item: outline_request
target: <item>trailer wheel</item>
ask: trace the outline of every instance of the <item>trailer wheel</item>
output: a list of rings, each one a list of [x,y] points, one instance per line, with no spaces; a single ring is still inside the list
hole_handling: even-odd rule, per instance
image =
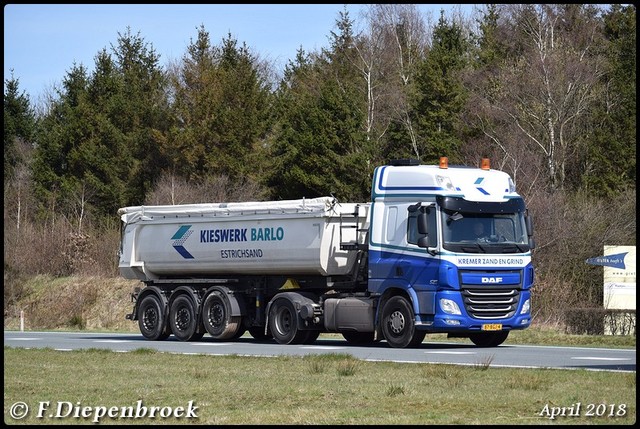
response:
[[[509,334],[509,331],[499,331],[501,332],[476,333],[468,335],[470,339],[476,346],[483,347],[496,347],[502,344],[507,338]]]
[[[373,343],[375,336],[375,332],[362,332],[346,331],[342,333],[343,337],[350,343],[355,344],[364,344]]]
[[[382,312],[382,323],[381,327],[384,336],[390,346],[396,348],[414,347],[422,343],[426,335],[426,331],[419,331],[415,329],[413,311],[411,306],[407,299],[401,296],[392,296],[384,305]]]
[[[214,339],[221,340],[233,339],[240,330],[242,320],[241,316],[231,316],[231,306],[227,299],[225,299],[224,295],[218,291],[213,291],[207,297],[203,305],[203,323],[206,330]]]
[[[138,322],[140,331],[144,337],[150,340],[165,340],[170,334],[170,333],[165,322],[163,307],[158,297],[152,294],[144,297],[141,302],[138,308]]]
[[[196,336],[197,324],[195,306],[191,298],[185,295],[180,295],[171,303],[170,314],[171,331],[178,340],[183,341],[191,341]]]
[[[269,312],[269,326],[274,339],[280,344],[302,344],[304,340],[308,339],[308,331],[298,330],[298,319],[296,310],[292,302],[285,298],[279,298],[272,302]]]

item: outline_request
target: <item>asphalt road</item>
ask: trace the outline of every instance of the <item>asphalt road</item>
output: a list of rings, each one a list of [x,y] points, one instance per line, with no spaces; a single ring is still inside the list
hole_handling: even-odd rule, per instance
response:
[[[617,349],[549,346],[509,345],[508,340],[502,346],[491,348],[478,348],[472,344],[433,342],[426,340],[418,348],[396,349],[389,347],[384,341],[365,346],[354,346],[341,339],[326,339],[321,337],[310,345],[281,345],[271,341],[258,341],[249,336],[228,342],[218,342],[207,336],[196,342],[180,342],[172,336],[164,341],[148,341],[141,334],[115,333],[4,331],[4,347],[39,348],[49,347],[58,350],[69,350],[93,348],[105,348],[120,352],[126,352],[141,348],[153,348],[163,352],[187,354],[233,355],[250,356],[270,356],[289,355],[300,356],[312,354],[333,353],[349,354],[360,359],[370,361],[387,361],[411,363],[443,363],[461,365],[489,365],[493,367],[574,369],[601,371],[636,372],[636,349]]]

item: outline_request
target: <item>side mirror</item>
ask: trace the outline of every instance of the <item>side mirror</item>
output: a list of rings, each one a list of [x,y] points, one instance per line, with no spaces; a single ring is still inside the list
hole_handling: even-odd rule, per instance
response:
[[[428,234],[428,229],[427,214],[423,212],[422,212],[418,215],[417,219],[417,223],[418,231],[419,234],[424,235]]]
[[[533,234],[533,225],[532,218],[531,216],[527,214],[525,217],[526,226],[527,230],[527,234],[528,236],[532,236]]]
[[[533,223],[532,218],[527,212],[525,219],[526,226],[530,249],[534,249],[535,247],[535,241],[533,237]]]
[[[426,248],[430,247],[429,238],[429,236],[428,235],[424,235],[418,239],[417,245],[422,248]]]

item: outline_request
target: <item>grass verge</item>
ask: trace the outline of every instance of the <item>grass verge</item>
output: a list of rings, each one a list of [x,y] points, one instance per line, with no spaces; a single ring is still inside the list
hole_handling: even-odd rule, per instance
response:
[[[5,423],[46,424],[88,424],[96,422],[122,424],[297,424],[342,425],[507,424],[511,425],[534,424],[634,424],[636,419],[636,374],[585,371],[512,369],[494,368],[482,363],[469,367],[433,364],[407,364],[362,361],[345,354],[327,354],[302,357],[281,357],[273,358],[197,355],[174,355],[142,349],[127,354],[94,349],[66,352],[47,349],[21,349],[4,347],[4,407]],[[159,407],[157,413],[189,407],[190,400],[197,418],[148,417],[150,407]],[[10,414],[16,402],[24,402],[31,411],[24,419],[14,420]],[[98,419],[99,409],[105,411],[113,407],[115,417],[104,416]],[[147,416],[135,419],[136,408],[146,407]]]

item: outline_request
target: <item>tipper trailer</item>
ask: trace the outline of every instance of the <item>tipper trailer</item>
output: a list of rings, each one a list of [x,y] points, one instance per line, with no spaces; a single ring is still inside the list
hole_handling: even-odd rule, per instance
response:
[[[413,160],[399,160],[374,170],[370,203],[341,203],[334,197],[262,202],[247,202],[124,207],[118,211],[123,224],[118,266],[123,277],[140,280],[146,285],[132,293],[133,311],[126,318],[137,321],[142,335],[151,340],[163,340],[172,334],[181,341],[196,341],[208,333],[215,340],[233,340],[247,332],[258,340],[272,339],[281,344],[312,344],[322,332],[340,333],[348,342],[363,344],[381,340],[396,348],[418,346],[428,333],[446,333],[451,337],[466,337],[479,346],[498,346],[505,341],[510,331],[527,328],[531,322],[531,289],[534,280],[531,252],[534,246],[532,220],[508,173],[491,169],[485,159],[481,168],[449,166],[445,157],[438,166],[422,165]]]

